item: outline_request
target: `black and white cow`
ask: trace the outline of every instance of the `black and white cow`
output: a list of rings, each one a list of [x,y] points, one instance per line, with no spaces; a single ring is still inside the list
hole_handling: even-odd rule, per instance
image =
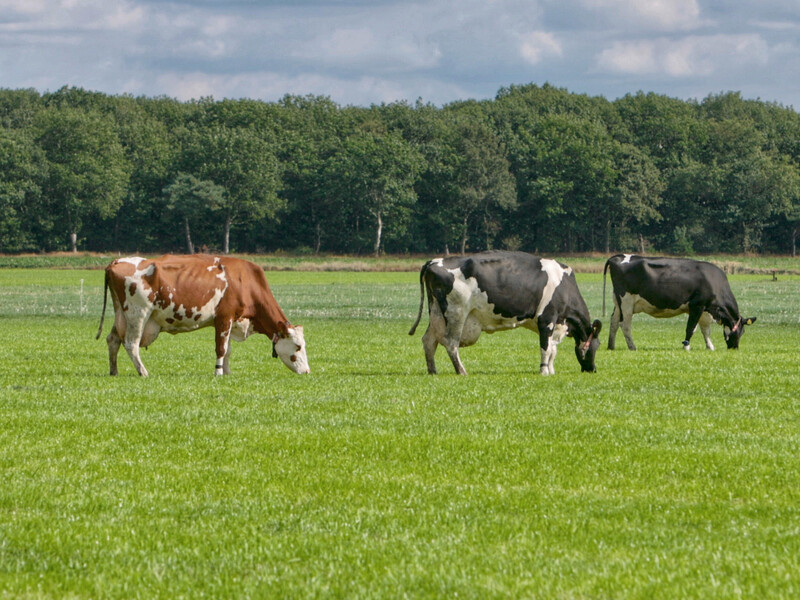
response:
[[[698,325],[703,335],[708,349],[715,350],[710,337],[710,325],[715,321],[723,326],[724,338],[729,349],[737,349],[746,325],[752,324],[757,318],[744,318],[740,315],[738,305],[723,271],[709,262],[680,258],[646,257],[628,254],[619,254],[607,259],[604,269],[603,311],[605,314],[605,291],[606,273],[610,272],[613,287],[614,311],[611,317],[608,348],[614,349],[617,329],[621,325],[629,350],[636,350],[631,334],[631,320],[633,314],[643,312],[658,318],[666,318],[688,313],[685,338],[683,345],[686,350],[690,350],[690,340]]]
[[[523,252],[490,251],[463,257],[438,258],[426,262],[420,272],[420,304],[418,316],[409,333],[413,335],[420,321],[427,289],[429,316],[429,326],[422,339],[429,374],[436,374],[434,356],[438,343],[445,347],[458,374],[467,375],[460,358],[458,349],[475,343],[482,332],[491,333],[523,326],[539,333],[541,353],[540,374],[553,374],[558,345],[566,334],[574,338],[577,358],[584,372],[596,372],[595,355],[599,344],[600,320],[591,321],[588,309],[578,289],[572,269],[554,260],[539,258]]]

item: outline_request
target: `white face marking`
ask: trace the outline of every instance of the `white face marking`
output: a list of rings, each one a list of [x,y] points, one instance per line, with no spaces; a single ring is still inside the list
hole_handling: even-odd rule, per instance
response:
[[[303,329],[301,326],[288,329],[288,337],[279,339],[274,345],[275,351],[278,356],[287,367],[294,372],[302,374],[310,373],[306,351]]]

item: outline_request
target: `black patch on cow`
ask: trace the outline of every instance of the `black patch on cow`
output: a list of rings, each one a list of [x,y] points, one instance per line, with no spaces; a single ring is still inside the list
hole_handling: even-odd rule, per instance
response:
[[[446,320],[447,300],[447,295],[452,291],[455,277],[450,271],[431,262],[427,266],[424,276],[428,293],[428,302],[430,307],[432,300],[431,295],[433,296]]]
[[[518,252],[486,252],[472,256],[469,262],[470,274],[465,273],[465,277],[474,277],[477,281],[479,289],[486,292],[488,300],[494,307],[494,312],[506,318],[528,319],[534,317],[548,279],[547,273],[543,271],[540,259],[526,253]]]

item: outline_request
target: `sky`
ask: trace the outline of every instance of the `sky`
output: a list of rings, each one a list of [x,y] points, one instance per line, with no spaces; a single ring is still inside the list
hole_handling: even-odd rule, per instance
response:
[[[70,86],[116,95],[165,96],[184,101],[203,97],[278,100],[287,94],[327,96],[340,105],[364,106],[401,101],[443,104],[461,100],[494,98],[500,88],[521,84],[549,84],[572,92],[614,99],[643,90],[687,100],[730,91],[800,109],[800,0],[787,0],[315,0],[0,0],[0,89],[33,88],[43,93]]]

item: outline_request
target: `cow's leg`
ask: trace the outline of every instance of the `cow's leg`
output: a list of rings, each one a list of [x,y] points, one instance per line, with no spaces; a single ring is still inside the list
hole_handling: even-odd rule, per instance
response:
[[[435,352],[438,346],[438,343],[435,335],[432,330],[432,326],[429,322],[428,328],[422,338],[422,342],[427,364],[427,369],[429,374],[436,374],[437,372],[435,364]]]
[[[634,307],[635,299],[633,294],[625,294],[620,301],[620,315],[621,327],[629,350],[636,350],[636,347],[633,341],[631,329],[632,327],[632,317],[634,313]]]
[[[702,334],[704,338],[706,344],[706,348],[713,351],[715,348],[711,340],[710,334],[711,330],[711,325],[714,321],[713,317],[707,312],[703,312],[699,320],[699,326]]]
[[[224,358],[223,365],[223,374],[230,374],[230,369],[229,362],[233,344],[229,343],[227,351]]]
[[[134,325],[129,323],[125,336],[124,343],[125,348],[129,355],[136,369],[140,376],[144,377],[148,377],[148,372],[141,360],[140,355],[140,342],[144,327],[144,323]]]
[[[703,311],[703,307],[691,306],[689,308],[688,318],[686,328],[685,340],[683,342],[683,346],[686,351],[690,351],[690,340],[697,326]]]
[[[540,367],[540,375],[550,375],[555,373],[554,368],[554,363],[557,352],[557,343],[553,340],[554,328],[554,323],[545,321],[540,318],[538,322],[538,328],[540,340],[540,350],[541,354]]]
[[[465,316],[454,311],[453,314],[448,314],[448,318],[444,338],[441,343],[444,347],[453,364],[453,367],[459,375],[466,375],[467,371],[464,366],[458,353],[458,348],[461,344],[461,335],[464,330],[464,322],[467,320]]]
[[[468,375],[460,359],[458,350],[459,348],[459,343],[458,339],[449,339],[445,341],[444,345],[452,362],[457,374],[462,375]]]
[[[117,359],[119,350],[122,343],[122,340],[118,334],[115,325],[111,330],[106,339],[109,353],[109,359],[110,375],[114,376],[118,375]]]
[[[226,319],[216,318],[215,324],[216,360],[215,375],[222,375],[230,373],[229,369],[226,370],[226,358],[230,351],[231,337],[231,332],[233,321],[231,318]]]
[[[614,308],[610,320],[608,339],[608,350],[615,350],[615,340],[617,331],[620,325],[620,311],[619,302],[616,296],[614,298]]]

